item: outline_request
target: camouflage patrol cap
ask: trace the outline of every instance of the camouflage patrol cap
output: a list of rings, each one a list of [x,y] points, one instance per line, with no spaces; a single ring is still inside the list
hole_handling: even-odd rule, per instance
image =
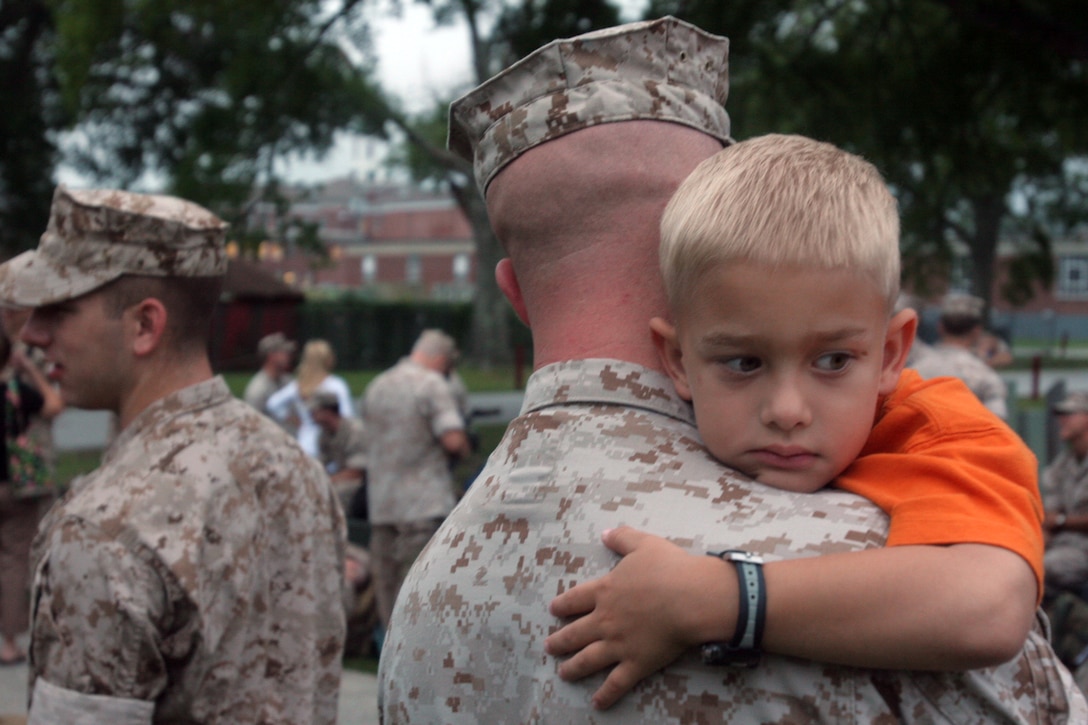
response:
[[[966,320],[981,320],[985,304],[981,298],[972,295],[955,293],[945,296],[941,306],[941,318],[952,318]]]
[[[448,145],[455,154],[474,163],[475,178],[482,193],[500,170],[530,148],[597,124],[637,120],[667,121],[686,125],[730,144],[730,120],[724,108],[728,90],[728,38],[713,35],[671,16],[651,21],[636,22],[549,43],[513,65],[451,104]]]
[[[1063,399],[1054,405],[1053,409],[1055,413],[1063,414],[1082,413],[1088,412],[1088,392],[1077,391],[1070,393]]]
[[[0,301],[25,306],[41,306],[80,296],[126,274],[172,277],[207,277],[225,275],[227,261],[224,242],[226,223],[201,206],[176,197],[143,194],[114,190],[71,190],[59,185],[54,194],[49,221],[36,250],[26,252],[0,266]]]
[[[292,340],[288,339],[282,332],[276,332],[263,336],[258,342],[258,354],[263,358],[275,352],[284,352],[293,353],[296,349],[296,343]]]

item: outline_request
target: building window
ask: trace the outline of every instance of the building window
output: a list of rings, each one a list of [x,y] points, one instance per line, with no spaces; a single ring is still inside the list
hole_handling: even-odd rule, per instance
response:
[[[405,281],[410,284],[417,284],[421,282],[422,278],[422,264],[419,256],[414,254],[408,256],[405,261]]]
[[[372,283],[377,280],[378,272],[378,261],[375,255],[369,254],[362,257],[360,264],[361,268],[361,274],[362,278],[365,283]]]
[[[1083,298],[1088,297],[1088,257],[1064,257],[1059,260],[1057,287],[1058,296],[1068,298]]]
[[[453,280],[458,283],[467,283],[471,265],[469,255],[464,253],[454,255],[452,263]]]

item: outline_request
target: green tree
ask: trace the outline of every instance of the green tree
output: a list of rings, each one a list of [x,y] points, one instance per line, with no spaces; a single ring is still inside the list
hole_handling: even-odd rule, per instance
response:
[[[50,61],[55,43],[52,14],[37,0],[6,0],[0,3],[0,95],[4,109],[0,116],[0,255],[5,257],[33,245],[42,231],[47,217],[53,183],[52,176],[57,154],[53,135],[64,126],[66,120],[52,76]]]
[[[55,141],[61,131],[74,129],[68,162],[81,172],[102,183],[130,188],[149,173],[169,191],[205,204],[232,222],[236,235],[247,241],[245,225],[251,205],[266,200],[282,213],[286,208],[273,163],[288,153],[320,153],[328,149],[339,129],[381,135],[383,127],[366,107],[381,104],[371,80],[371,62],[348,62],[340,42],[350,38],[358,48],[369,47],[362,0],[254,0],[166,2],[135,2],[131,0],[10,0],[0,3],[0,92],[6,110],[0,125],[0,249],[7,255],[33,244],[47,215],[57,156]],[[317,243],[314,231],[280,220],[279,229],[296,240]]]
[[[738,138],[776,131],[802,133],[842,145],[874,161],[895,189],[902,208],[906,267],[915,282],[930,280],[935,272],[947,275],[953,244],[962,244],[969,252],[972,290],[989,301],[993,287],[997,244],[1002,234],[1020,240],[1021,255],[1013,264],[1005,294],[1021,302],[1038,277],[1049,284],[1049,240],[1056,229],[1051,218],[1037,215],[1054,206],[1016,203],[1042,189],[1062,189],[1070,178],[1066,160],[1088,153],[1086,58],[1088,22],[1081,4],[1066,0],[1043,3],[1026,0],[875,0],[854,3],[841,0],[768,0],[723,3],[656,0],[649,13],[671,12],[731,38],[731,96],[728,104]]]

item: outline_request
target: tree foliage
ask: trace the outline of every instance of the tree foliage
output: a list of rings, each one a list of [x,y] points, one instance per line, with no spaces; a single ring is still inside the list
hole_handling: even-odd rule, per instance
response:
[[[362,0],[331,3],[320,0],[189,0],[185,3],[132,0],[19,0],[0,4],[0,58],[11,59],[12,73],[4,72],[6,105],[19,108],[22,126],[11,133],[12,144],[34,144],[35,153],[4,154],[0,195],[5,222],[10,218],[7,206],[33,208],[35,220],[28,227],[42,229],[56,156],[52,145],[59,131],[76,128],[67,161],[86,176],[111,185],[130,188],[149,172],[170,192],[204,203],[243,230],[248,204],[258,199],[280,200],[273,162],[287,153],[322,152],[331,146],[335,132],[345,129],[380,135],[384,129],[365,108],[381,102],[374,90],[368,63],[349,62],[338,41],[349,36],[366,48],[366,26],[361,14]],[[19,184],[18,164],[37,163],[34,183]],[[5,244],[8,252],[29,244],[31,236]],[[12,88],[18,82],[36,86],[24,94]]]
[[[67,122],[50,68],[55,43],[52,13],[37,0],[4,0],[0,5],[0,94],[4,108],[0,116],[0,254],[6,255],[33,245],[43,230],[52,191],[52,172],[58,157],[53,134]]]
[[[650,14],[671,12],[731,38],[731,109],[738,138],[770,132],[796,132],[834,142],[874,161],[898,193],[904,222],[904,255],[912,281],[923,283],[948,270],[954,244],[969,250],[973,291],[989,300],[993,285],[997,244],[1002,233],[1018,240],[1022,253],[1013,265],[1005,290],[1015,302],[1023,301],[1037,279],[1049,283],[1049,241],[1057,230],[1049,216],[1023,212],[1016,200],[1040,188],[1064,186],[1066,159],[1088,153],[1088,130],[1082,121],[1088,108],[1085,57],[1088,46],[1088,19],[1080,3],[1064,0],[1043,3],[1030,0],[768,0],[725,3],[654,1]]]

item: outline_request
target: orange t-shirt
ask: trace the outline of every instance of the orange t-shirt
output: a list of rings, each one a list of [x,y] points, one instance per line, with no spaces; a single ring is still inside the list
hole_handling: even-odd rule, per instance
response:
[[[958,378],[922,379],[914,370],[904,370],[896,389],[881,401],[874,428],[860,455],[832,485],[865,497],[887,512],[890,518],[887,546],[974,543],[992,545],[1013,551],[1025,559],[1035,572],[1041,597],[1043,590],[1043,540],[1041,528],[1043,509],[1037,483],[1038,468],[1034,454],[1011,428],[988,410]]]

